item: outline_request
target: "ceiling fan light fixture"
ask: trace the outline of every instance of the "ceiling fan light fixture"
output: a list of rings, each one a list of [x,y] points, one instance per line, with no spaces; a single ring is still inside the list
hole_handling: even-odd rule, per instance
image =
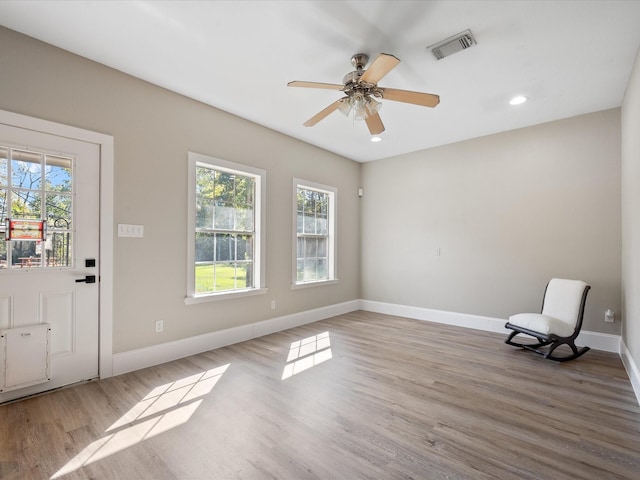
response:
[[[377,114],[380,110],[382,106],[381,102],[380,102],[369,96],[366,100],[366,109],[369,115],[373,115]]]
[[[349,98],[345,98],[341,99],[338,106],[338,110],[346,117],[348,117],[352,109],[351,103],[351,99]]]
[[[365,120],[370,116],[377,114],[380,110],[382,106],[381,102],[376,100],[370,96],[359,92],[356,92],[347,98],[341,99],[337,108],[344,116],[349,117],[352,111],[355,120]]]
[[[361,93],[357,92],[351,96],[351,105],[354,112],[354,120],[364,120],[368,117],[366,96]]]
[[[384,139],[381,136],[375,135],[371,137],[370,141],[374,143],[378,143],[382,141]]]

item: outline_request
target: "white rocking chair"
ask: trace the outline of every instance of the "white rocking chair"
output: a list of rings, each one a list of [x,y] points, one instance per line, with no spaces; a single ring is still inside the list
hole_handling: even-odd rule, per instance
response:
[[[577,358],[588,351],[590,347],[584,347],[579,350],[574,343],[580,331],[582,324],[586,299],[590,286],[584,282],[576,280],[557,279],[553,278],[547,285],[543,299],[542,310],[541,314],[523,313],[511,316],[504,327],[513,330],[504,343],[530,350],[542,355],[548,359],[561,362]],[[520,343],[512,340],[519,334],[529,335],[539,342],[534,344]],[[560,345],[568,345],[573,353],[567,356],[556,357],[553,353]]]

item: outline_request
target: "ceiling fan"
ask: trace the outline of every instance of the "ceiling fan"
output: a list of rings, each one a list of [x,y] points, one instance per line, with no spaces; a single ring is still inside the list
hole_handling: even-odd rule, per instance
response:
[[[353,110],[355,119],[364,120],[371,134],[376,135],[382,133],[385,129],[379,114],[381,103],[376,99],[383,99],[430,107],[435,107],[440,101],[438,95],[397,89],[379,87],[377,83],[396,66],[401,62],[398,58],[390,54],[380,53],[365,71],[364,67],[370,58],[365,54],[360,53],[351,57],[351,63],[357,69],[344,76],[342,85],[316,82],[296,81],[289,82],[287,85],[291,87],[297,87],[339,90],[344,92],[346,96],[339,99],[306,121],[303,125],[309,127],[314,125],[336,110],[340,111],[347,117]]]

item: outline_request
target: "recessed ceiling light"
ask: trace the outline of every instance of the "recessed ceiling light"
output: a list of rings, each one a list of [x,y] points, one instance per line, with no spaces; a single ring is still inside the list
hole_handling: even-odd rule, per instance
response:
[[[513,97],[509,102],[510,105],[519,105],[525,103],[528,99],[528,97],[520,95]]]
[[[382,137],[378,136],[372,136],[370,140],[375,143],[381,142],[383,139]]]

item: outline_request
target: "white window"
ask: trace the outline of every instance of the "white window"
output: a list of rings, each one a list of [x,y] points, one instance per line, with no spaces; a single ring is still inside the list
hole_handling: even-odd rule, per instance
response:
[[[262,233],[264,229],[263,221],[264,189],[266,174],[263,170],[189,152],[189,188],[188,289],[186,303],[264,293],[264,262]]]
[[[337,190],[333,187],[322,185],[299,179],[294,179],[295,250],[293,280],[294,286],[303,286],[336,281],[335,270],[335,219]]]

